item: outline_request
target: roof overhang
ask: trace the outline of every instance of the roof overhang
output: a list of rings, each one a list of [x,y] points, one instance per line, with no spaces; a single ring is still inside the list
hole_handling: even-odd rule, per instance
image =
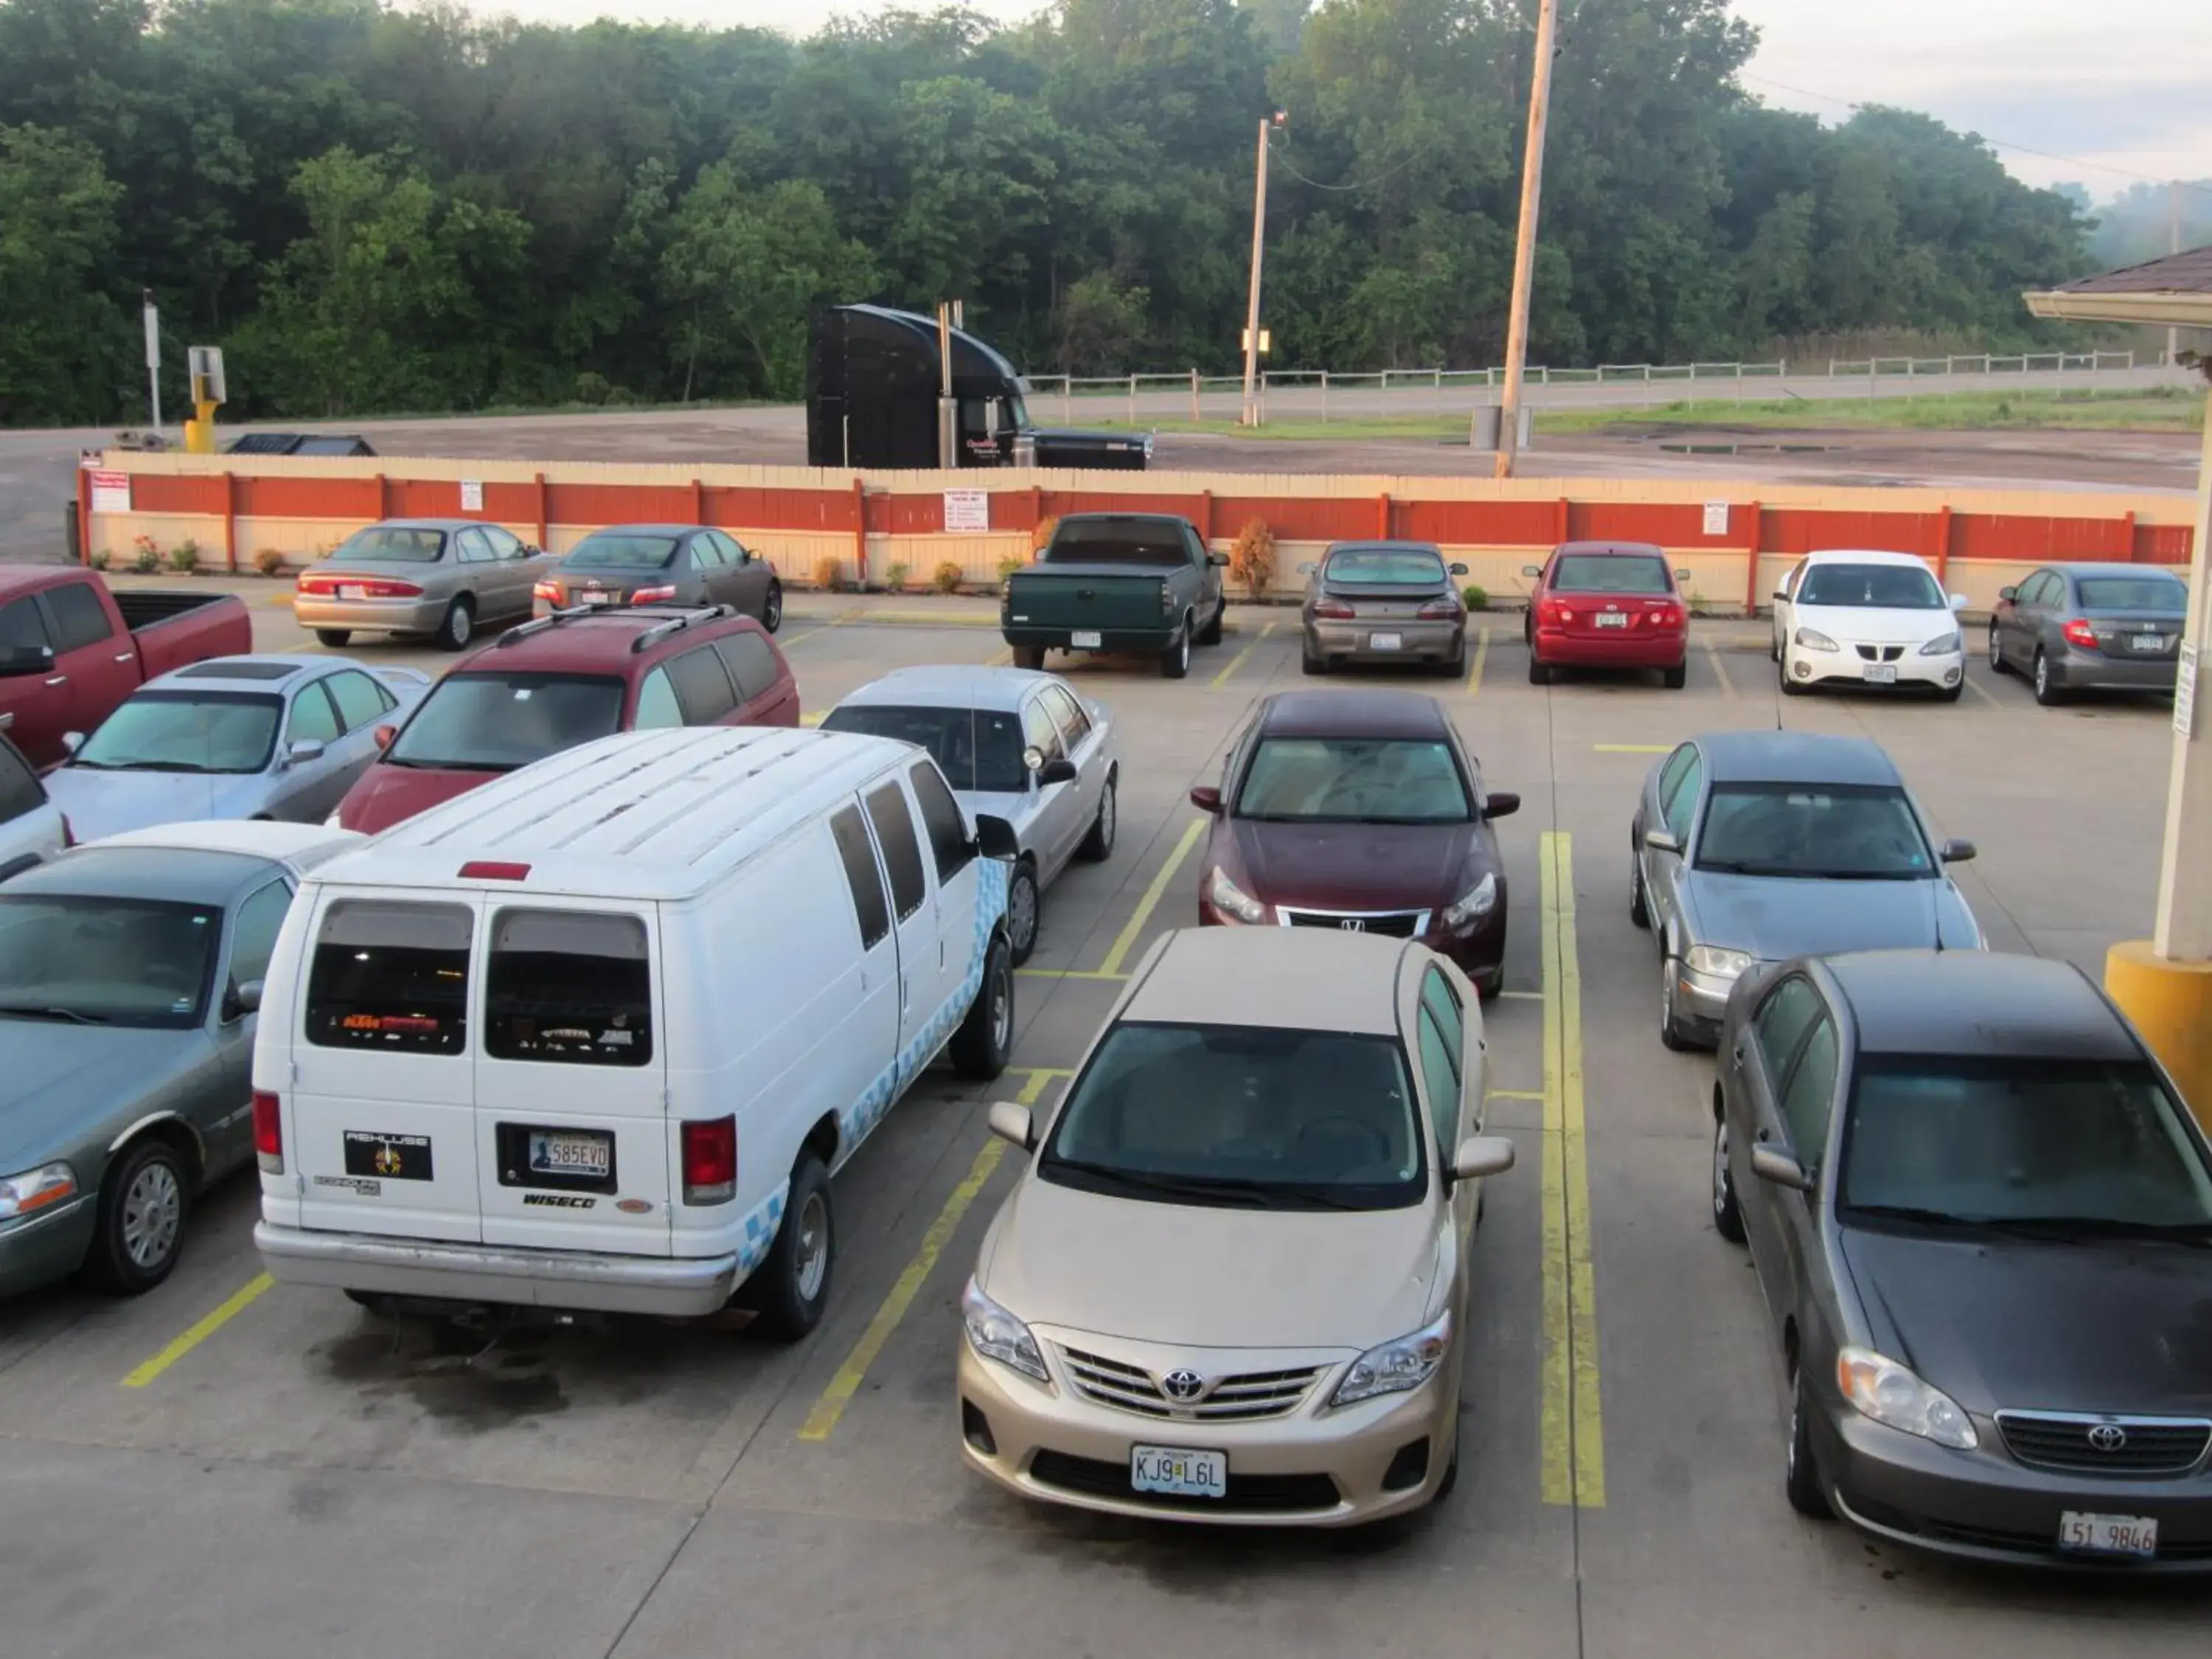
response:
[[[2171,327],[2212,328],[2212,293],[2178,291],[2112,292],[2082,293],[2062,289],[2027,293],[2023,297],[2032,314],[2039,318],[2075,322],[2104,322]]]

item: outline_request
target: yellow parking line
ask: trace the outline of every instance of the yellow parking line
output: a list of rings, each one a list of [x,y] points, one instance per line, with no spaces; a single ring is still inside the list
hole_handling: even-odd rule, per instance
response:
[[[1092,970],[1038,969],[1024,967],[1016,970],[1018,975],[1037,977],[1071,980],[1126,982],[1130,976],[1125,973]]]
[[[988,616],[972,616],[931,611],[847,611],[838,620],[842,623],[994,628],[1000,624],[996,613]]]
[[[1008,1144],[994,1136],[980,1149],[966,1176],[951,1194],[916,1250],[858,1340],[823,1392],[798,1433],[802,1441],[825,1442],[924,1284],[969,1208],[1001,1160]],[[1066,1073],[1048,1068],[1032,1068],[1018,1099],[1024,1106],[1034,1106],[1048,1080]]]
[[[985,666],[1000,666],[1010,665],[1012,659],[1012,647],[1002,647],[998,653],[986,661]]]
[[[1206,825],[1204,818],[1191,821],[1182,836],[1152,880],[1127,925],[1117,936],[1098,971],[1103,975],[1118,974],[1168,885]]]
[[[826,710],[801,714],[801,725],[809,727],[818,726],[826,716]]]
[[[1478,630],[1476,650],[1466,689],[1470,696],[1479,694],[1490,643],[1491,631],[1486,625]]]
[[[1244,647],[1218,673],[1211,682],[1210,690],[1221,690],[1235,672],[1251,655],[1258,642],[1267,638],[1274,630],[1275,623],[1271,621],[1264,625],[1252,643]]]
[[[1595,744],[1593,747],[1595,752],[1620,754],[1669,754],[1676,744]]]
[[[1525,1101],[1544,1101],[1548,1097],[1543,1091],[1528,1091],[1498,1089],[1492,1089],[1486,1091],[1486,1099],[1501,1098]]]
[[[121,1386],[136,1389],[147,1387],[267,1291],[274,1282],[265,1272],[256,1276],[234,1295],[125,1376]]]
[[[1602,1437],[1585,1132],[1579,976],[1571,836],[1547,830],[1540,845],[1541,941],[1546,986],[1544,1121],[1541,1179],[1543,1297],[1540,1467],[1544,1502],[1595,1508],[1604,1505]]]
[[[1546,1000],[1547,993],[1540,991],[1510,990],[1501,990],[1498,995],[1503,999]]]
[[[1735,695],[1735,689],[1723,663],[1717,648],[1708,641],[1704,647],[1724,695],[1733,698]]]

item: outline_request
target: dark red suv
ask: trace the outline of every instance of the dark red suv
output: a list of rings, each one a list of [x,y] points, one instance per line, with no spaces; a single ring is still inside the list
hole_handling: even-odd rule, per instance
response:
[[[702,725],[798,726],[800,698],[788,665],[761,623],[723,607],[641,606],[613,611],[566,611],[512,629],[447,673],[402,727],[378,729],[380,753],[341,802],[336,822],[351,830],[376,833],[505,773],[574,745],[619,731]]]
[[[1680,689],[1686,681],[1689,613],[1677,582],[1688,580],[1689,572],[1671,570],[1662,549],[1648,543],[1569,542],[1558,546],[1543,566],[1525,566],[1523,574],[1536,579],[1525,625],[1531,684],[1547,684],[1558,666],[1659,671],[1668,689]]]

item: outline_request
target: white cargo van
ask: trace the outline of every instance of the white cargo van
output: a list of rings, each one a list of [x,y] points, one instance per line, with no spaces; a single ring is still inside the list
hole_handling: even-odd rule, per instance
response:
[[[252,1071],[264,1214],[255,1240],[276,1279],[337,1287],[371,1306],[397,1299],[696,1316],[738,1301],[785,1338],[811,1329],[827,1299],[835,1238],[828,1180],[941,1049],[969,1077],[995,1077],[1009,1055],[1013,983],[1005,918],[1011,827],[990,817],[972,827],[927,751],[890,739],[789,729],[702,727],[614,735],[550,757],[436,807],[311,873],[293,905],[268,975]]]

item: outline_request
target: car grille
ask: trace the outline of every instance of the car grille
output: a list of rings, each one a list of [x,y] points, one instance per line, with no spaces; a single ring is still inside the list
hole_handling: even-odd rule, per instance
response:
[[[2024,1465],[2061,1471],[2135,1477],[2177,1475],[2187,1473],[2203,1461],[2212,1439],[2212,1422],[2198,1419],[2084,1416],[2008,1412],[1999,1412],[1996,1418],[2009,1453]],[[2118,1431],[2117,1443],[2106,1430]]]
[[[1061,1346],[1060,1358],[1072,1387],[1083,1397],[1100,1404],[1154,1418],[1197,1421],[1243,1421],[1279,1417],[1291,1412],[1308,1394],[1322,1368],[1308,1367],[1233,1375],[1218,1379],[1198,1398],[1187,1403],[1170,1399],[1149,1372],[1121,1361]]]
[[[1865,661],[1881,663],[1897,662],[1905,653],[1902,646],[1882,646],[1861,644],[1856,647],[1858,654]]]
[[[1422,931],[1428,914],[1425,911],[1379,913],[1340,913],[1293,909],[1278,907],[1286,926],[1306,927],[1335,928],[1343,931],[1363,932],[1395,938],[1413,938]]]
[[[1218,1499],[1133,1491],[1127,1464],[1079,1457],[1044,1449],[1033,1455],[1028,1474],[1038,1483],[1071,1492],[1164,1509],[1215,1512],[1285,1512],[1333,1510],[1342,1502],[1338,1487],[1328,1474],[1239,1474],[1232,1470],[1226,1477],[1226,1496]]]

